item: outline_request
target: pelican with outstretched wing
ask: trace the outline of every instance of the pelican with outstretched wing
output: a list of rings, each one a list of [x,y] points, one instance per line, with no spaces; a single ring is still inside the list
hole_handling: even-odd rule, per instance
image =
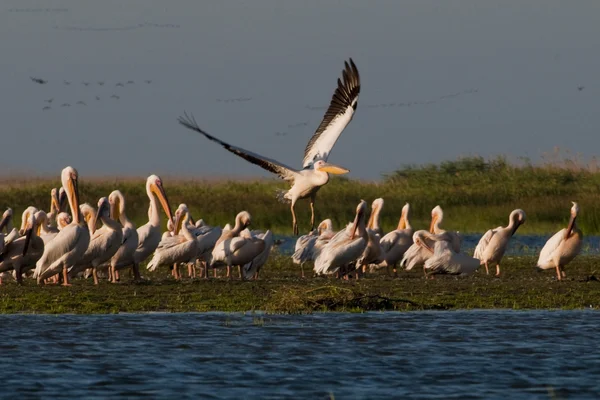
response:
[[[345,63],[345,68],[342,73],[342,79],[338,79],[338,85],[333,95],[329,106],[318,128],[309,141],[305,150],[302,169],[298,170],[274,160],[226,143],[202,130],[191,115],[186,114],[178,119],[179,123],[187,128],[203,134],[207,138],[218,143],[229,151],[291,183],[291,188],[287,191],[282,191],[278,196],[279,200],[291,203],[291,208],[294,235],[298,235],[298,227],[294,207],[296,202],[300,199],[309,198],[311,209],[311,230],[313,230],[315,218],[314,205],[317,191],[329,181],[329,173],[336,174],[349,173],[347,169],[328,163],[327,160],[334,145],[342,132],[352,119],[357,106],[360,89],[360,79],[357,67],[351,59]]]

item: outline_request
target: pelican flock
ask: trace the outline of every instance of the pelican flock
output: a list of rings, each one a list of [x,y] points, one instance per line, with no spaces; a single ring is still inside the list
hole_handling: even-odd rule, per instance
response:
[[[19,284],[31,277],[39,284],[60,284],[69,286],[73,280],[92,278],[97,286],[103,278],[112,283],[120,282],[123,270],[131,268],[131,275],[136,282],[142,280],[140,266],[145,265],[147,271],[161,274],[164,266],[177,281],[183,279],[179,267],[187,265],[188,277],[195,278],[199,268],[201,277],[208,279],[210,268],[218,278],[217,268],[227,268],[227,278],[235,279],[231,267],[238,267],[238,279],[257,280],[277,246],[276,233],[271,230],[248,230],[253,218],[248,210],[231,210],[237,212],[234,225],[212,226],[200,219],[195,221],[188,206],[182,202],[173,214],[161,177],[150,175],[145,182],[148,210],[148,222],[138,227],[128,216],[129,207],[139,207],[135,202],[130,205],[125,194],[118,188],[98,200],[88,199],[89,203],[80,202],[79,172],[69,165],[59,174],[62,186],[50,190],[50,205],[47,212],[35,206],[24,208],[19,229],[13,227],[14,210],[7,208],[0,221],[0,281],[12,275]],[[192,115],[185,114],[177,120],[179,124],[204,136],[234,154],[286,180],[291,186],[277,195],[278,200],[289,203],[292,217],[292,231],[296,237],[299,232],[295,206],[299,199],[308,199],[311,211],[310,230],[308,234],[298,237],[291,260],[299,266],[304,279],[304,264],[311,262],[315,276],[331,276],[348,279],[374,273],[380,268],[387,268],[388,276],[398,277],[397,265],[408,271],[421,265],[426,279],[438,275],[473,275],[483,264],[487,275],[490,267],[496,266],[496,276],[500,277],[500,265],[513,237],[526,218],[525,210],[515,209],[510,213],[508,225],[488,230],[480,239],[472,255],[462,249],[463,235],[443,225],[444,211],[439,204],[432,209],[429,229],[415,230],[410,221],[411,204],[405,203],[395,229],[384,232],[384,198],[374,199],[367,220],[367,202],[363,200],[348,205],[348,211],[354,210],[354,220],[336,232],[331,219],[325,219],[315,228],[315,201],[319,189],[328,183],[331,174],[345,174],[350,170],[328,162],[333,147],[356,113],[362,83],[357,67],[351,58],[346,62],[324,116],[305,147],[301,168],[292,168],[282,163],[230,144],[202,130]],[[576,223],[579,212],[579,205],[573,201],[568,226],[551,237],[541,251],[536,267],[541,270],[554,269],[559,282],[566,277],[564,269],[581,251],[583,235]]]

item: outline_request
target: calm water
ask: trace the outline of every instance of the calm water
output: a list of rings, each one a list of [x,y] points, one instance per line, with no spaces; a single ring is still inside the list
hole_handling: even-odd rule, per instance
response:
[[[597,398],[600,394],[600,354],[597,343],[600,314],[592,311],[459,311],[447,312],[340,314],[333,313],[302,316],[272,316],[216,313],[202,314],[152,314],[85,316],[0,316],[4,338],[0,362],[4,374],[0,384],[0,398],[72,398],[78,396],[101,398],[298,398],[323,399],[333,393],[336,399],[413,398],[549,398],[549,390],[559,398]]]
[[[519,234],[510,240],[506,255],[538,255],[544,245],[551,235],[521,235]],[[600,254],[600,250],[599,246],[600,240],[600,236],[584,236],[583,243],[582,254]],[[464,234],[463,239],[462,250],[466,252],[472,252],[477,245],[482,235],[483,234]],[[279,248],[285,254],[293,254],[296,238],[288,236],[279,236],[276,238],[284,241]]]

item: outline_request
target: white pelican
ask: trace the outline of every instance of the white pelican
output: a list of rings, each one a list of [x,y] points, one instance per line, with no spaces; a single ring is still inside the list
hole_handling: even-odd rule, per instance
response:
[[[163,237],[156,250],[152,259],[147,266],[148,271],[155,271],[160,265],[173,265],[175,279],[180,279],[179,268],[179,263],[194,263],[198,253],[198,248],[195,236],[191,233],[189,224],[190,214],[187,207],[181,207],[176,210],[173,236]]]
[[[252,279],[257,280],[261,269],[268,259],[272,248],[274,244],[274,240],[272,232],[269,229],[265,232],[252,231],[251,233],[247,228],[239,235],[243,237],[254,238],[264,241],[265,245],[264,250],[251,261],[243,266],[242,269],[243,277],[248,280]]]
[[[44,211],[40,210],[39,213],[39,217],[41,224],[41,229],[40,236],[43,241],[46,244],[55,238],[58,232],[70,224],[72,219],[70,215],[65,212],[61,212],[56,216],[55,221],[56,226],[51,225],[47,215]]]
[[[366,201],[361,200],[356,210],[356,215],[352,224],[350,224],[344,229],[337,233],[321,250],[314,263],[314,270],[316,274],[330,274],[338,272],[342,268],[357,260],[360,257],[367,245],[368,239],[368,235],[365,224]]]
[[[122,227],[123,237],[123,241],[116,253],[110,260],[110,274],[112,283],[117,283],[117,271],[129,267],[133,267],[134,277],[137,281],[141,278],[139,272],[136,268],[134,256],[138,246],[138,235],[135,226],[126,215],[126,208],[124,196],[119,190],[115,190],[109,195],[110,213],[110,218],[116,221],[119,221]]]
[[[57,274],[62,269],[64,278],[63,285],[69,285],[68,276],[68,269],[72,267],[83,255],[87,249],[90,239],[90,232],[83,218],[79,208],[78,175],[77,171],[71,167],[66,167],[61,174],[61,178],[62,184],[65,189],[68,201],[73,219],[72,223],[61,230],[52,241],[45,245],[44,253],[36,265],[35,276],[39,285],[45,279]]]
[[[373,201],[371,209],[371,214],[367,224],[367,228],[368,240],[367,245],[361,256],[357,260],[356,265],[356,269],[359,270],[358,274],[366,272],[366,266],[373,264],[380,264],[384,258],[384,251],[380,244],[382,230],[379,225],[379,217],[385,201],[381,198],[378,198]]]
[[[123,238],[122,226],[116,221],[110,218],[110,207],[108,198],[104,197],[99,200],[97,212],[90,225],[93,225],[90,243],[87,250],[77,264],[69,272],[71,276],[75,276],[79,272],[88,268],[92,268],[92,275],[94,280],[94,284],[98,284],[97,268],[111,259],[118,250],[121,245]],[[99,218],[104,225],[99,229],[95,231],[95,224]]]
[[[227,276],[231,278],[231,267],[237,265],[240,269],[240,278],[241,276],[241,266],[247,264],[265,250],[265,241],[255,238],[245,238],[239,236],[242,231],[251,224],[251,216],[247,211],[242,211],[236,216],[235,225],[230,231],[224,231],[214,247],[208,267],[215,267],[224,264],[227,268]]]
[[[11,208],[7,208],[7,209],[3,214],[2,221],[0,224],[0,233],[6,230],[6,235],[3,235],[3,244],[8,244],[16,239],[20,236],[19,232],[13,225],[13,211]]]
[[[303,264],[308,261],[314,261],[320,250],[335,234],[331,219],[326,219],[319,224],[316,230],[310,232],[309,234],[300,236],[297,240],[295,246],[295,251],[292,257],[293,263],[301,266],[301,276],[304,278]]]
[[[150,203],[148,212],[149,222],[137,229],[138,239],[138,245],[134,255],[135,269],[139,270],[139,265],[147,259],[157,248],[162,238],[160,216],[158,203],[160,202],[168,220],[173,220],[173,216],[169,202],[162,184],[162,180],[157,175],[152,175],[147,178],[146,185],[146,191]]]
[[[384,267],[388,267],[388,275],[390,272],[391,267],[396,274],[396,264],[401,261],[405,253],[413,243],[412,237],[414,232],[409,221],[410,206],[407,202],[403,207],[399,221],[396,230],[390,232],[383,237],[380,242],[384,252],[384,259],[380,266]]]
[[[202,134],[207,138],[218,143],[227,150],[255,164],[289,182],[293,186],[287,191],[282,191],[278,196],[279,200],[291,203],[294,236],[298,234],[298,228],[294,208],[296,202],[300,199],[309,198],[311,210],[311,230],[313,230],[315,220],[314,205],[317,191],[329,181],[328,173],[337,174],[343,174],[349,172],[348,170],[326,162],[335,143],[344,129],[350,122],[357,107],[358,98],[360,91],[360,78],[355,63],[350,58],[349,63],[345,61],[345,68],[342,73],[342,80],[338,79],[338,85],[333,95],[329,106],[322,121],[306,147],[303,160],[303,168],[299,170],[290,167],[277,161],[226,143],[202,130],[198,125],[193,117],[186,114],[178,120],[180,124]]]
[[[542,249],[536,266],[541,269],[548,269],[555,268],[558,281],[565,277],[564,267],[578,255],[581,250],[583,236],[582,232],[576,225],[576,221],[579,211],[579,207],[576,202],[572,202],[571,215],[567,228],[561,230],[550,238]]]
[[[438,274],[461,275],[470,275],[479,267],[480,263],[478,259],[469,256],[463,253],[456,253],[451,242],[448,241],[446,235],[440,234],[433,234],[423,230],[415,232],[413,239],[416,245],[423,247],[432,254],[425,262],[424,269],[426,276]],[[433,247],[430,246],[433,241]]]
[[[524,211],[520,209],[514,209],[509,216],[509,223],[507,227],[498,227],[487,231],[479,241],[474,253],[474,257],[480,260],[482,265],[485,265],[486,273],[489,274],[489,265],[496,264],[496,276],[500,276],[500,263],[510,240],[520,226],[525,223],[526,215]]]
[[[39,228],[39,223],[36,219],[36,213],[28,213],[24,226],[24,235],[6,244],[0,256],[0,272],[4,272],[14,270],[16,279],[18,283],[22,283],[22,274],[28,270],[33,268],[42,255],[44,250],[44,246],[43,242],[37,235]]]

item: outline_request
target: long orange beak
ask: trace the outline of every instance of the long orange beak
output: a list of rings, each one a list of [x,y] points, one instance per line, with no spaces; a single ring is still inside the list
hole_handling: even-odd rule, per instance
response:
[[[434,232],[436,221],[437,223],[438,217],[436,213],[432,218],[429,231],[431,233],[436,233]]]

